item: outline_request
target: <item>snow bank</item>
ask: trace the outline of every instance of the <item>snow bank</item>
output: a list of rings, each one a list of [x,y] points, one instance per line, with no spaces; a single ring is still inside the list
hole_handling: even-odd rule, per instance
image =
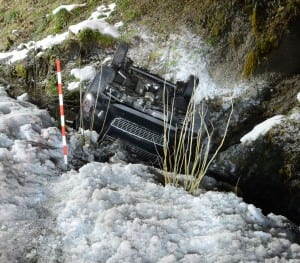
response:
[[[300,246],[293,242],[295,233],[299,233],[299,229],[288,222],[284,217],[273,215],[264,216],[258,208],[244,202],[232,193],[226,193],[200,190],[200,196],[191,196],[181,189],[159,185],[155,182],[145,166],[99,163],[94,162],[86,165],[78,171],[72,170],[61,175],[64,166],[60,131],[56,128],[48,113],[25,101],[9,98],[4,89],[0,89],[0,262],[120,262],[264,262],[300,262]],[[175,44],[178,39],[175,36],[172,49],[168,46],[170,42],[163,46],[161,56],[162,65],[171,59],[170,67],[178,79],[185,79],[191,73],[200,76],[200,87],[199,100],[222,92],[209,77],[205,67],[205,60],[202,52],[189,55],[188,50],[200,42],[187,40],[182,44]],[[26,57],[28,51],[37,46],[43,49],[59,43],[70,33],[66,33],[50,36],[40,41],[20,45],[16,51],[0,53],[0,58],[10,63]],[[85,135],[88,139],[77,134],[68,134],[69,158],[74,158],[75,149],[82,148],[82,155],[87,155],[86,159],[93,160],[93,154],[88,150],[89,144],[97,143],[98,135],[93,132]],[[107,28],[104,19],[99,17],[102,13],[108,14],[114,6],[109,10],[100,7],[90,18],[88,22],[82,22],[82,26],[89,24],[100,30]],[[280,122],[279,117],[253,131],[245,141],[254,139],[275,123]],[[140,54],[145,54],[145,47],[141,45]],[[74,29],[77,33],[82,27],[75,25]],[[79,69],[77,76],[84,78]],[[111,28],[113,35],[118,33]]]
[[[4,89],[0,86],[0,262],[19,262],[20,259],[26,261],[28,256],[25,256],[39,246],[39,237],[43,231],[47,231],[47,227],[43,223],[41,219],[44,215],[42,204],[47,198],[45,191],[45,186],[50,177],[54,176],[60,166],[60,159],[63,158],[62,149],[59,147],[61,139],[60,131],[56,128],[52,127],[54,124],[48,113],[25,101],[18,101],[8,97]]]
[[[54,208],[57,218],[57,229],[62,235],[62,247],[65,260],[69,262],[233,262],[261,262],[265,260],[275,260],[278,255],[282,260],[292,259],[300,259],[300,246],[290,242],[284,229],[285,219],[273,215],[268,217],[264,216],[261,211],[252,205],[248,205],[232,193],[210,192],[202,192],[200,196],[193,196],[180,189],[158,185],[153,181],[145,166],[139,165],[126,165],[118,164],[112,165],[101,163],[91,163],[81,168],[79,172],[71,171],[63,175],[59,180],[52,185],[53,193],[59,201]]]

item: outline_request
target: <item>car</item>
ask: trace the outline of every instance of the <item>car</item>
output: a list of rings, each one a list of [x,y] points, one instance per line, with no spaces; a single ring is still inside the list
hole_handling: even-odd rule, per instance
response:
[[[129,152],[134,155],[136,159],[142,161],[156,165],[160,165],[166,153],[166,146],[168,149],[168,153],[173,156],[174,147],[181,131],[188,107],[195,85],[199,81],[192,75],[187,82],[180,82],[172,83],[155,74],[150,73],[148,70],[135,66],[132,60],[126,56],[130,47],[125,44],[120,44],[117,49],[114,55],[110,65],[103,65],[97,73],[89,86],[86,90],[82,99],[81,111],[77,119],[77,127],[94,130],[98,132],[101,141],[113,141],[117,139],[123,142]],[[197,132],[191,131],[194,138]]]

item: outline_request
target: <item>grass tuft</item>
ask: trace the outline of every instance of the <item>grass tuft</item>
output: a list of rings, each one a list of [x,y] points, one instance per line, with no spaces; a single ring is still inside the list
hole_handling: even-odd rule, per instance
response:
[[[195,104],[193,95],[187,108],[186,114],[179,134],[177,134],[173,145],[170,145],[170,127],[172,122],[174,111],[174,103],[170,107],[167,101],[165,104],[164,111],[165,112],[164,129],[164,147],[163,168],[165,184],[170,184],[177,187],[179,184],[179,175],[183,173],[183,185],[185,190],[193,194],[198,189],[203,178],[205,176],[210,165],[217,155],[224,143],[233,110],[233,104],[231,109],[223,136],[219,144],[215,150],[211,153],[212,139],[214,131],[213,125],[210,123],[211,128],[210,130],[207,124],[205,118],[206,113],[203,107]],[[196,122],[200,122],[198,129],[195,134],[195,131]]]
[[[107,48],[111,47],[116,43],[116,39],[109,35],[103,34],[101,33],[97,30],[87,29],[83,29],[85,30],[81,30],[78,34],[77,37],[82,45],[83,46],[88,48],[89,47],[96,47]]]
[[[71,17],[71,13],[67,11],[67,10],[63,8],[59,12],[54,15],[53,16],[51,20],[52,20],[50,24],[52,24],[52,34],[55,34],[60,32],[67,27],[67,26],[69,22]]]

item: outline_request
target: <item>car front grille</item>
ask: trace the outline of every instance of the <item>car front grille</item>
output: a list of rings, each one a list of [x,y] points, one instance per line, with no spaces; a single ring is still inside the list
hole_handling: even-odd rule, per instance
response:
[[[163,146],[164,140],[163,141],[163,136],[153,132],[138,125],[125,119],[121,118],[116,118],[112,121],[111,126],[113,127],[128,133],[134,136],[147,141],[153,143],[157,145]]]

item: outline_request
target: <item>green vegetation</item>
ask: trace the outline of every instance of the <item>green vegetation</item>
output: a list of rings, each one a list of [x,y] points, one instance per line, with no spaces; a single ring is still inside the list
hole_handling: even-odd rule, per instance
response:
[[[16,64],[15,67],[16,76],[20,78],[25,78],[26,76],[26,69],[24,65],[25,64]]]
[[[62,4],[61,0],[28,1],[23,0],[19,1],[12,1],[0,0],[0,25],[1,29],[0,42],[0,50],[4,50],[6,47],[7,37],[10,37],[15,43],[26,42],[33,39],[35,40],[40,39],[48,35],[61,32],[67,29],[70,25],[75,24],[89,17],[91,13],[95,10],[98,5],[110,3],[112,1],[102,0],[103,1],[90,0],[84,1],[86,6],[73,9],[70,13],[65,10],[62,10],[55,15],[51,14],[53,10]],[[63,4],[74,4],[74,1],[70,0],[65,0]],[[20,32],[17,36],[12,34],[12,31],[17,29]]]
[[[10,10],[6,17],[6,20],[8,24],[14,23],[16,22],[20,22],[22,19],[22,15],[21,11],[17,10]]]
[[[169,33],[180,29],[181,25],[186,25],[194,32],[203,36],[210,45],[216,45],[221,41],[227,40],[229,48],[237,49],[244,42],[244,36],[252,31],[255,45],[251,48],[256,50],[255,57],[251,49],[244,62],[243,77],[248,77],[255,73],[255,68],[259,64],[250,62],[255,58],[262,62],[279,45],[282,37],[289,29],[291,23],[300,13],[300,0],[269,1],[237,0],[226,1],[208,0],[185,0],[181,1],[173,0],[116,0],[117,8],[113,18],[109,17],[110,21],[122,21],[126,22],[139,20],[141,24],[146,24],[155,31],[163,33]],[[18,42],[41,38],[47,35],[61,32],[67,29],[69,25],[76,23],[88,17],[95,8],[101,4],[111,3],[111,1],[100,1],[90,0],[86,1],[86,6],[75,9],[70,12],[62,10],[53,16],[52,10],[61,5],[61,1],[56,0],[48,1],[8,1],[0,0],[0,24],[2,31],[0,38],[0,50],[9,49]],[[231,36],[231,29],[237,16],[245,18],[244,22],[249,23],[250,32],[241,32],[237,35]],[[112,45],[112,40],[106,36],[92,36],[89,32],[88,36],[81,36],[81,39],[89,38],[96,39],[103,47]],[[21,33],[16,37],[12,33],[13,29],[18,29]],[[73,0],[66,0],[63,4],[73,4]],[[8,39],[12,40],[8,45]]]
[[[69,21],[71,17],[71,13],[69,12],[65,9],[61,9],[59,12],[54,15],[53,14],[53,19],[52,23],[54,24],[53,33],[54,34],[59,32],[67,26]]]
[[[251,17],[251,24],[254,35],[257,35],[258,33],[257,17],[257,11],[256,4],[253,8],[252,14]]]
[[[116,41],[112,36],[104,34],[102,34],[97,30],[87,29],[83,29],[85,30],[81,30],[77,36],[82,46],[87,48],[91,46],[99,46],[103,48],[107,48],[112,46]]]
[[[255,71],[258,65],[258,60],[267,59],[267,57],[274,49],[278,47],[280,40],[284,33],[289,31],[289,27],[292,22],[299,16],[300,8],[300,0],[286,0],[284,1],[269,1],[255,2],[250,19],[252,30],[255,38],[256,48],[255,46],[256,52],[250,51],[244,65],[244,69],[241,77],[248,77],[255,73]]]
[[[118,7],[116,17],[120,17],[125,21],[140,20],[151,27],[158,32],[172,32],[178,30],[182,24],[186,25],[194,32],[203,36],[209,45],[216,45],[221,41],[227,39],[230,48],[236,49],[243,43],[244,39],[242,35],[230,36],[231,30],[236,17],[245,18],[245,22],[249,24],[250,32],[241,32],[245,36],[252,31],[254,42],[253,50],[249,50],[244,63],[243,77],[247,78],[254,74],[258,66],[258,62],[266,59],[273,50],[277,48],[284,33],[288,32],[290,25],[300,14],[300,0],[267,1],[239,0],[226,1],[208,0],[186,0],[182,1],[168,0],[156,0],[150,1],[142,0],[117,0]]]
[[[247,78],[253,74],[257,68],[258,64],[258,52],[255,50],[251,50],[248,55],[244,64],[242,75],[243,78]]]
[[[128,22],[133,20],[138,19],[143,15],[145,15],[142,13],[143,7],[143,1],[141,1],[138,5],[137,1],[131,0],[117,0],[116,3],[119,9],[120,12],[121,10],[122,17]]]

